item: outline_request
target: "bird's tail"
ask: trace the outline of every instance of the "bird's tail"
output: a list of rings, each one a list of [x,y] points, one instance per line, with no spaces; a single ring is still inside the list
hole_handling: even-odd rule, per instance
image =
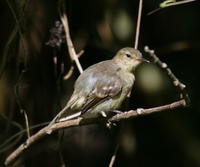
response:
[[[81,111],[80,111],[78,112],[77,112],[68,116],[58,119],[57,123],[58,122],[61,122],[73,119],[79,117],[81,115]]]
[[[70,106],[66,105],[53,119],[49,124],[48,126],[50,126],[54,124],[56,122],[61,122],[69,120],[77,117],[81,115],[81,112],[77,112],[73,114],[67,115],[69,116],[62,117],[65,113],[66,115],[66,111],[70,108],[68,107]]]

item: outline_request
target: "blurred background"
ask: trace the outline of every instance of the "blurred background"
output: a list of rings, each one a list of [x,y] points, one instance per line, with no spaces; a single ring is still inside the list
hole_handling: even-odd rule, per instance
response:
[[[191,106],[186,108],[180,108],[173,111],[167,111],[146,116],[139,117],[119,123],[109,130],[105,125],[92,125],[65,130],[62,145],[59,136],[64,131],[45,137],[29,148],[16,162],[13,166],[27,166],[31,167],[38,166],[60,166],[64,163],[71,167],[97,167],[108,166],[116,145],[119,144],[119,149],[114,166],[134,167],[200,167],[200,135],[199,131],[200,105],[200,92],[198,86],[200,82],[198,66],[200,53],[200,5],[199,1],[163,9],[151,15],[147,14],[158,7],[162,0],[144,0],[139,49],[148,60],[148,56],[144,53],[143,49],[146,44],[156,52],[157,56],[168,65],[177,77],[186,85],[191,101]],[[27,138],[27,134],[20,135],[8,141],[12,136],[25,128],[24,112],[28,117],[30,126],[40,124],[51,120],[61,108],[65,105],[73,90],[73,85],[80,72],[75,68],[72,75],[69,79],[64,79],[73,63],[69,57],[60,23],[59,6],[60,1],[38,0],[27,0],[15,1],[0,1],[0,18],[1,22],[0,35],[1,40],[0,45],[0,141],[0,167],[8,154]],[[134,45],[136,22],[139,1],[125,0],[87,0],[83,1],[75,0],[65,0],[65,7],[68,16],[71,36],[77,53],[84,49],[84,54],[79,58],[84,69],[93,64],[103,60],[112,58],[120,48]],[[122,111],[139,108],[148,108],[170,103],[179,99],[179,91],[173,85],[166,74],[158,67],[153,64],[143,64],[136,71],[136,81],[131,96],[124,104]],[[38,131],[40,127],[31,131],[31,135]]]

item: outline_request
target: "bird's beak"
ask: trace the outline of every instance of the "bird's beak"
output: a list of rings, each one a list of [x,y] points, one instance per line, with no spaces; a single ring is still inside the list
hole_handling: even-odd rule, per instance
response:
[[[144,58],[137,58],[137,60],[143,62],[150,63],[150,61]]]

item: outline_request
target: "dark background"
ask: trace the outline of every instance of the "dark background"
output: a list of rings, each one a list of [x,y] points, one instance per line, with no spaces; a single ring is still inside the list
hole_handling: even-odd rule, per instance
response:
[[[147,14],[158,7],[161,1],[157,0],[144,0],[143,14],[139,44],[139,48],[147,59],[148,55],[144,53],[143,48],[147,45],[154,50],[161,60],[167,63],[176,76],[187,86],[188,93],[191,98],[191,106],[186,108],[180,108],[173,111],[166,111],[121,122],[111,129],[106,128],[105,125],[96,125],[67,129],[64,136],[63,143],[59,150],[59,137],[58,133],[46,137],[30,147],[16,162],[15,166],[61,166],[62,155],[67,167],[79,166],[96,167],[108,166],[112,154],[117,143],[121,144],[118,151],[115,166],[129,167],[133,166],[142,167],[150,166],[157,167],[200,167],[200,137],[199,128],[200,92],[198,87],[200,83],[199,76],[200,36],[200,4],[198,0],[195,2],[163,9],[149,16]],[[0,1],[0,19],[1,23],[0,32],[0,114],[0,143],[4,143],[7,139],[25,127],[24,115],[19,110],[26,110],[31,126],[51,120],[59,110],[63,107],[73,90],[73,84],[79,73],[76,68],[70,79],[63,81],[63,76],[68,72],[71,63],[64,43],[59,47],[52,47],[45,44],[50,38],[50,29],[55,26],[55,21],[59,19],[58,2],[51,0],[32,0],[10,1]],[[138,6],[138,1],[124,0],[87,0],[83,1],[75,0],[66,0],[66,10],[68,15],[71,35],[77,52],[82,49],[86,52],[79,58],[84,69],[97,62],[112,58],[116,51],[127,46],[134,46],[134,40]],[[160,68],[152,64],[144,64],[137,69],[136,79],[131,98],[127,100],[122,110],[153,107],[170,103],[179,99],[179,92]],[[4,161],[7,155],[26,139],[26,134],[0,147],[0,165]],[[58,64],[53,63],[57,57]],[[35,133],[38,129],[31,131]]]

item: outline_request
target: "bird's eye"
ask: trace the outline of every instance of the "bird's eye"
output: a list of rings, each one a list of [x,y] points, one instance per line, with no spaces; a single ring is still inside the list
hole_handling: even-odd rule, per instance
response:
[[[129,58],[133,57],[129,54],[126,54],[124,55],[128,58]]]

